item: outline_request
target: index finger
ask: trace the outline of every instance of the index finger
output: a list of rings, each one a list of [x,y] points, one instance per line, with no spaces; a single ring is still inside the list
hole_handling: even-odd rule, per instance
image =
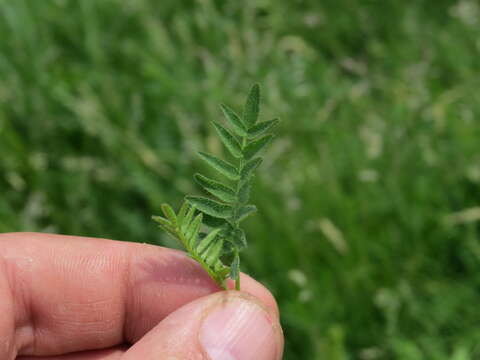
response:
[[[0,358],[13,358],[17,355],[55,355],[76,351],[106,348],[117,344],[135,342],[170,313],[186,303],[220,289],[196,263],[181,252],[156,246],[101,239],[33,233],[0,234],[0,309],[5,309],[0,320],[0,338],[6,339],[4,347],[0,346]],[[244,276],[242,283],[243,290],[259,298],[276,313],[277,309],[272,295],[262,286],[251,278]]]

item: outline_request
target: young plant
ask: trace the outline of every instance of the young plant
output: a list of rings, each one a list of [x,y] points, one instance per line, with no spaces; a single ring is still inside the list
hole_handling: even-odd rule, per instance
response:
[[[163,216],[153,216],[159,227],[169,233],[181,243],[190,257],[197,261],[220,287],[226,289],[226,281],[229,277],[235,281],[235,289],[240,290],[240,252],[248,246],[244,230],[240,226],[241,222],[258,210],[254,205],[248,203],[250,192],[251,182],[254,172],[263,160],[258,154],[274,137],[267,132],[278,123],[277,119],[257,123],[259,113],[260,91],[258,84],[254,84],[247,97],[242,117],[233,110],[222,103],[221,108],[231,130],[216,122],[212,123],[222,143],[236,161],[232,164],[211,154],[199,152],[200,158],[218,173],[222,180],[215,180],[198,173],[193,176],[195,180],[212,198],[193,195],[186,196],[183,204],[177,214],[168,203],[162,205]]]

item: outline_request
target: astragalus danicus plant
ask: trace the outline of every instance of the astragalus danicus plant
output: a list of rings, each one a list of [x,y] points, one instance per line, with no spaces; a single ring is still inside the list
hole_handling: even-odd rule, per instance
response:
[[[211,154],[199,152],[200,158],[218,173],[218,179],[212,179],[198,173],[194,175],[194,179],[211,197],[192,195],[186,196],[183,204],[177,214],[169,204],[162,204],[163,216],[152,216],[160,227],[179,241],[185,249],[190,257],[197,261],[223,290],[227,288],[226,281],[229,277],[235,281],[235,289],[240,290],[240,252],[248,246],[244,230],[240,226],[242,221],[258,210],[256,206],[249,203],[251,180],[255,171],[262,162],[262,157],[257,154],[272,140],[273,136],[267,132],[278,123],[278,119],[258,122],[260,97],[260,88],[256,83],[251,89],[246,100],[242,116],[240,116],[228,106],[222,104],[221,107],[229,128],[213,120],[212,124],[223,144],[235,160],[234,164]]]

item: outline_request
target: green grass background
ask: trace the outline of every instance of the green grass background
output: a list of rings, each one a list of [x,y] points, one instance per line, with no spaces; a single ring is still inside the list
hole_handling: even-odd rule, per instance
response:
[[[480,213],[480,4],[474,0],[321,0],[191,0],[81,0],[0,0],[0,231],[42,231],[171,244],[150,219],[164,201],[179,205],[184,193],[201,193],[192,181],[193,172],[205,169],[195,152],[201,149],[221,154],[223,150],[208,120],[221,120],[220,101],[239,109],[252,82],[260,82],[263,92],[262,119],[279,116],[283,120],[255,182],[254,195],[260,213],[245,223],[251,246],[243,257],[245,270],[266,284],[279,300],[286,337],[286,359],[450,359],[457,360],[480,359],[480,243],[478,238]]]

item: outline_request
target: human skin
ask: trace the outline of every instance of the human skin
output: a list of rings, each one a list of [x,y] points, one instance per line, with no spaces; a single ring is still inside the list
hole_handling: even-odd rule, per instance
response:
[[[89,360],[132,360],[136,359],[195,360],[281,360],[283,349],[283,337],[279,321],[277,305],[271,293],[259,283],[245,274],[241,275],[242,291],[221,291],[198,264],[179,251],[151,245],[92,238],[34,233],[7,233],[0,236],[0,359]]]

